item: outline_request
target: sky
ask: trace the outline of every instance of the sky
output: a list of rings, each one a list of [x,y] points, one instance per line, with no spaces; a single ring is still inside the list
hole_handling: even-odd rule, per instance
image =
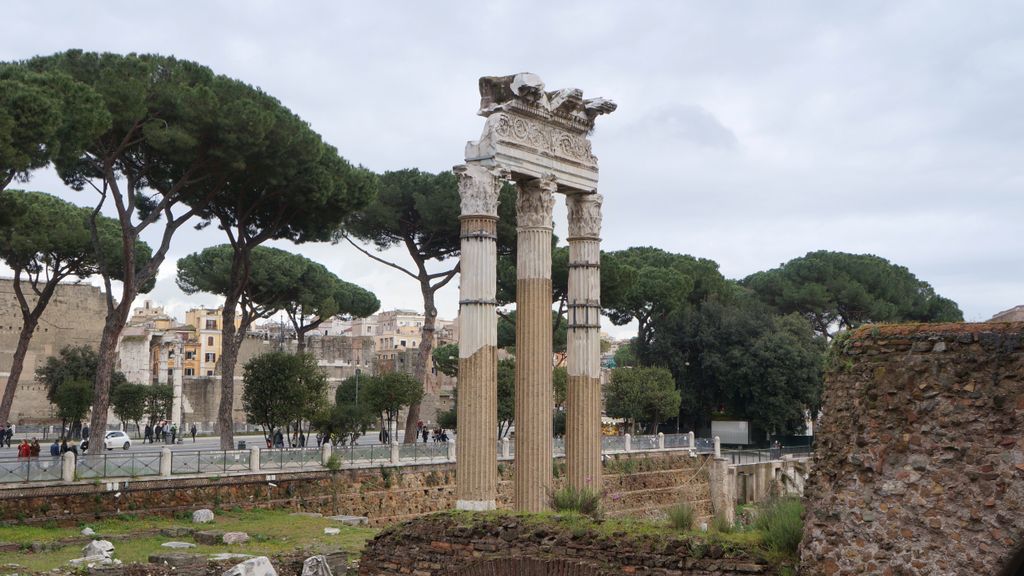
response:
[[[1024,302],[1024,46],[1024,5],[1012,2],[797,2],[437,1],[350,2],[178,0],[174,2],[126,1],[41,3],[35,0],[5,0],[0,62],[76,48],[94,51],[158,53],[196,61],[267,91],[304,119],[347,159],[379,172],[413,167],[437,173],[462,162],[465,143],[480,137],[478,77],[529,71],[540,75],[549,90],[572,87],[616,101],[619,110],[599,118],[591,142],[600,162],[600,191],[604,196],[603,249],[648,245],[715,260],[726,277],[738,279],[819,249],[875,254],[905,267],[961,306],[967,321],[979,321]],[[422,309],[416,282],[342,244],[276,245],[316,259],[343,278],[376,292],[384,308]],[[201,233],[187,228],[178,233],[150,298],[181,318],[188,307],[217,304],[214,295],[184,296],[174,285],[175,259],[225,240],[212,226]],[[53,193],[85,206],[96,200],[87,192],[71,192],[53,174],[42,172],[22,187]],[[440,316],[455,317],[459,290],[454,282],[438,294]],[[555,209],[556,235],[566,236],[564,202]],[[613,327],[606,319],[604,328],[617,338],[633,335],[635,327]],[[384,255],[409,264],[401,251]]]

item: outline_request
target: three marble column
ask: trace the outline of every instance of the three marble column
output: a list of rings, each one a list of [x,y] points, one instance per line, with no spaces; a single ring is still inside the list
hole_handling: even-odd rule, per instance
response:
[[[459,380],[456,508],[471,510],[495,509],[497,493],[497,397],[496,234],[498,193],[509,174],[477,165],[456,166],[461,200],[460,368]],[[552,177],[518,181],[517,215],[516,440],[513,499],[516,510],[535,512],[546,510],[553,489],[552,470],[552,305],[551,266],[552,210],[558,185]],[[570,247],[568,325],[568,366],[569,380],[566,439],[567,479],[570,486],[601,491],[600,419],[601,415],[599,316],[600,215],[601,197],[596,194],[567,195]]]

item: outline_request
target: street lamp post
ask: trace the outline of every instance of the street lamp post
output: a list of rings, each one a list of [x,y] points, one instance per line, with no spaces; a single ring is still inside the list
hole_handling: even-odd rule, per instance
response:
[[[359,377],[362,371],[358,368],[356,368],[355,373],[355,402],[357,409],[358,407],[359,381]]]

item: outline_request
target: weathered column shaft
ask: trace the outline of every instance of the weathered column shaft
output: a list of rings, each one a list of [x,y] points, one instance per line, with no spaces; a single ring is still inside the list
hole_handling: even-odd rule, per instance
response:
[[[514,477],[514,507],[518,511],[539,512],[548,509],[548,497],[552,487],[552,418],[553,402],[552,379],[552,315],[551,253],[553,194],[557,187],[553,179],[535,179],[520,184],[517,201],[517,277],[515,403],[516,443]]]
[[[473,165],[455,167],[458,176],[461,202],[461,233],[459,342],[459,369],[457,411],[459,433],[456,445],[456,508],[470,510],[490,510],[496,507],[497,485],[497,352],[496,277],[496,241],[497,207],[502,173]]]
[[[566,425],[567,482],[571,487],[603,491],[601,455],[600,313],[600,234],[602,197],[598,194],[586,195],[579,194],[567,196],[569,224],[568,332],[567,351],[568,387]]]

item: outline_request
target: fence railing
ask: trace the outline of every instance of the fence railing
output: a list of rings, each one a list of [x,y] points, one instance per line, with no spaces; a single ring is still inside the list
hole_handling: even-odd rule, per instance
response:
[[[0,458],[0,483],[24,483],[65,480],[179,475],[245,473],[252,471],[278,471],[323,469],[332,460],[342,467],[358,467],[390,464],[442,462],[454,460],[454,443],[419,443],[390,445],[378,444],[272,449],[260,447],[236,450],[171,450],[168,446],[159,451],[120,452],[28,458]],[[811,446],[778,446],[767,449],[717,450],[715,439],[695,437],[691,434],[605,436],[601,438],[603,453],[619,453],[687,449],[692,453],[721,455],[733,464],[747,464],[777,460],[785,456],[807,456],[814,450]],[[515,453],[515,438],[508,438],[497,441],[498,458],[513,458]],[[553,438],[552,451],[555,456],[563,456],[565,452],[565,438]]]
[[[138,452],[140,453],[117,454],[89,454],[77,456],[76,472],[77,478],[86,479],[117,477],[130,477],[155,476],[160,474],[161,454],[152,452]]]
[[[223,473],[246,471],[250,470],[251,464],[251,450],[196,450],[194,451],[175,451],[171,453],[171,474],[180,474]]]

